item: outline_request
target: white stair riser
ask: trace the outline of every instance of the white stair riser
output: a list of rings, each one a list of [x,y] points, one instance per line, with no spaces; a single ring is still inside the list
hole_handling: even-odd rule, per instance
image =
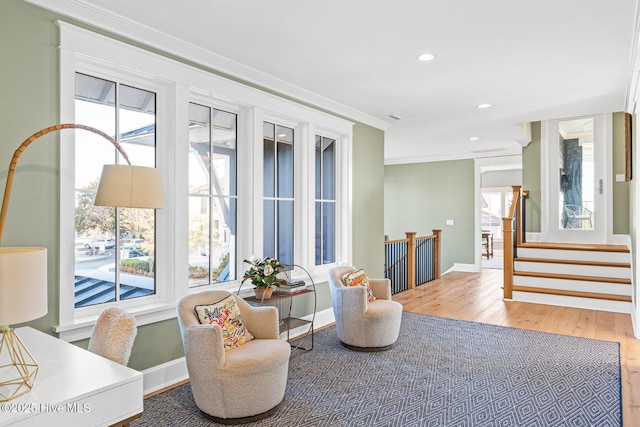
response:
[[[628,285],[600,282],[583,281],[575,280],[570,280],[524,276],[520,276],[514,275],[514,286],[523,286],[550,289],[559,290],[609,294],[627,296],[631,296],[632,291],[632,287]]]
[[[570,275],[577,275],[603,277],[630,279],[631,275],[630,268],[622,267],[599,266],[589,265],[583,265],[556,263],[534,262],[516,261],[514,267],[515,271],[561,274]]]
[[[517,248],[517,257],[556,259],[569,260],[592,261],[630,263],[630,254],[626,252],[583,251],[575,250],[550,249],[533,248]]]
[[[514,291],[512,300],[525,302],[576,308],[605,311],[630,314],[632,311],[632,303],[628,302],[615,301],[587,298],[541,294]]]

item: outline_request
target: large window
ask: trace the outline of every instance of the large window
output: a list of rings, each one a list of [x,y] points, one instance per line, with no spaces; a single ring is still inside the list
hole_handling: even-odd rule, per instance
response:
[[[329,264],[335,262],[335,238],[336,226],[335,222],[336,212],[336,167],[335,163],[336,139],[315,135],[315,265]]]
[[[113,146],[102,138],[87,131],[60,132],[60,265],[59,324],[54,329],[62,339],[73,341],[89,337],[95,320],[106,304],[124,307],[135,315],[139,326],[174,318],[176,299],[207,286],[236,291],[246,266],[242,261],[252,255],[277,257],[282,263],[303,265],[316,282],[326,280],[327,270],[337,262],[350,263],[350,238],[349,177],[352,123],[340,118],[60,21],[60,118],[62,123],[81,123],[97,128],[118,139],[134,165],[157,166],[163,179],[166,208],[155,210],[128,210],[92,206],[102,165],[122,162]],[[294,268],[291,277],[307,277]],[[317,147],[315,135],[322,135]]]
[[[189,104],[189,287],[198,286],[226,281],[235,280],[236,250],[236,167],[237,163],[236,130],[236,114],[193,103]]]
[[[292,264],[294,251],[294,129],[272,123],[264,122],[263,127],[263,156],[264,160],[263,173],[263,228],[263,256],[274,257],[284,264]]]
[[[103,165],[125,162],[114,146],[100,136],[79,130],[77,134],[75,148],[75,308],[155,294],[155,215],[153,209],[137,209],[94,206],[95,194]],[[156,114],[156,94],[149,91],[76,72],[75,87],[75,106],[76,122],[94,127],[114,137],[126,152],[132,164],[155,167],[156,140],[155,136]]]

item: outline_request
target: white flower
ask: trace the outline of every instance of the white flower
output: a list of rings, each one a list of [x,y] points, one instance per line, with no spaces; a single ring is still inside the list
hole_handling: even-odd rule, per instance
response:
[[[267,264],[264,269],[264,272],[265,276],[270,276],[274,271],[273,267],[269,264]]]
[[[257,256],[255,255],[251,255],[249,258],[249,262],[255,265],[255,264],[259,263],[261,259]]]

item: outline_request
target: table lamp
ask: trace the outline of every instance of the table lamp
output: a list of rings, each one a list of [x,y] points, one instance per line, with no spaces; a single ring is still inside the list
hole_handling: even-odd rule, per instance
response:
[[[44,316],[48,310],[47,279],[47,248],[27,247],[0,247],[0,331],[2,335],[0,342],[0,402],[4,402],[25,394],[33,388],[38,370],[38,364],[15,332],[9,325],[30,321]],[[35,133],[25,140],[15,152],[9,166],[0,216],[0,244],[1,244],[14,175],[18,159],[24,150],[36,139],[50,132],[65,129],[82,129],[98,134],[113,144],[126,161],[128,165],[105,165],[97,190],[95,204],[102,206],[142,208],[164,208],[165,204],[160,174],[158,170],[154,168],[131,165],[127,155],[115,139],[99,130],[85,125],[75,124],[60,124],[43,129]]]

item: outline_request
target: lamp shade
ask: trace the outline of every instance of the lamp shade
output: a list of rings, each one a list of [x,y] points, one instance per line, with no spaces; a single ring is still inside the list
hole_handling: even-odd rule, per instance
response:
[[[47,248],[29,247],[0,247],[0,325],[7,326],[14,324],[30,321],[44,316],[48,311],[47,302],[48,298],[47,291]]]
[[[153,209],[165,207],[165,202],[160,174],[158,169],[149,167],[126,165],[104,165],[95,200],[95,206],[110,206]]]

